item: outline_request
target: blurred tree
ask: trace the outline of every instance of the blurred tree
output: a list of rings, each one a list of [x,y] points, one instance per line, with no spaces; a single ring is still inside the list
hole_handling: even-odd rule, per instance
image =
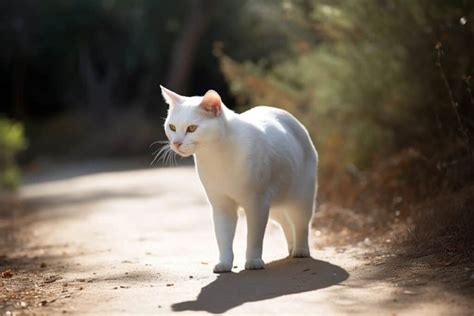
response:
[[[14,117],[24,119],[64,112],[71,108],[95,111],[102,117],[111,111],[130,106],[152,108],[162,103],[157,84],[166,82],[179,90],[185,90],[189,84],[196,91],[195,85],[207,88],[218,86],[226,90],[215,59],[211,53],[214,40],[222,40],[233,50],[253,52],[251,58],[282,45],[278,42],[257,43],[258,36],[253,28],[259,18],[256,13],[247,19],[247,1],[184,0],[179,2],[144,0],[131,1],[89,0],[67,2],[56,0],[35,1],[20,0],[1,2],[0,41],[5,49],[1,51],[0,68],[4,85],[0,89],[0,99],[5,106],[0,111]],[[229,24],[230,13],[234,22]]]
[[[22,124],[0,117],[0,190],[7,189],[14,189],[18,184],[18,171],[15,160],[16,154],[26,146],[26,141],[24,137]]]
[[[167,86],[174,90],[179,91],[183,94],[187,91],[187,87],[199,42],[207,28],[214,13],[215,0],[192,0],[189,9],[189,16],[186,20],[184,26],[176,39],[171,52],[171,60],[166,83]]]

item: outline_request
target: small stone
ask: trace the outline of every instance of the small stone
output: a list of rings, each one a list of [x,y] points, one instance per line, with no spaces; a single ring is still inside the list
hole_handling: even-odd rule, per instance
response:
[[[44,281],[44,283],[52,283],[58,280],[62,279],[62,277],[55,275],[54,275],[47,277]]]
[[[191,275],[188,277],[191,279],[195,278]]]
[[[169,283],[165,285],[168,287],[173,286],[174,286],[174,283]]]
[[[40,265],[40,268],[46,268],[47,264],[46,266],[46,263],[42,262]]]
[[[44,300],[40,302],[40,306],[46,306],[48,302],[45,300]]]

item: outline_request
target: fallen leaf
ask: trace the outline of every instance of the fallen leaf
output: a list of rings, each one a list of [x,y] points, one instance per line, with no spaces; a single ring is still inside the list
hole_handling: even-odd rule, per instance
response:
[[[12,271],[10,270],[12,269],[8,269],[4,271],[1,274],[2,278],[11,278],[13,275]]]

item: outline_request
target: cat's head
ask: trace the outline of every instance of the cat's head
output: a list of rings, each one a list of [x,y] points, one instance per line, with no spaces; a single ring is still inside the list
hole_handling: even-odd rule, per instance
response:
[[[209,90],[203,97],[197,96],[190,97],[182,96],[160,85],[165,102],[169,104],[168,114],[164,126],[165,132],[170,144],[171,149],[180,155],[186,157],[191,155],[207,144],[215,141],[221,136],[221,129],[223,105],[219,94],[213,90]]]

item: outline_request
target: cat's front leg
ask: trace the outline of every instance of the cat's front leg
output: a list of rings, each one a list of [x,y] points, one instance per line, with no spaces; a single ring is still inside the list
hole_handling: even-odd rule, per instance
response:
[[[263,243],[264,235],[269,215],[269,207],[264,203],[251,206],[246,208],[247,228],[247,239],[246,260],[245,269],[250,270],[263,269],[265,264],[262,258]]]
[[[237,221],[237,205],[233,202],[224,198],[219,199],[215,199],[214,202],[211,202],[213,210],[213,217],[215,233],[219,250],[219,263],[215,265],[213,272],[215,273],[231,272],[234,257],[233,252],[233,241],[235,233]]]

